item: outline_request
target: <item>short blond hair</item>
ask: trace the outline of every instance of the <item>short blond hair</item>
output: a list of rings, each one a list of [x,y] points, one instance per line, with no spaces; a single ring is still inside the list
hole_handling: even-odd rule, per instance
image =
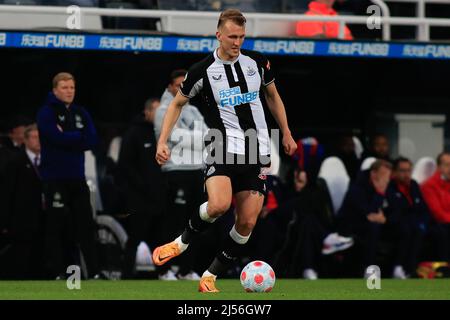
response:
[[[220,16],[218,21],[217,28],[218,29],[222,26],[228,21],[232,21],[236,24],[240,26],[245,26],[246,23],[246,19],[242,13],[237,9],[228,9],[224,11],[223,11]]]
[[[378,159],[371,165],[370,170],[373,171],[377,171],[381,168],[383,167],[388,169],[391,170],[393,169],[393,165],[389,162],[385,160],[381,159]]]
[[[69,73],[65,72],[61,72],[54,76],[52,83],[53,84],[53,88],[55,88],[57,87],[59,82],[61,81],[65,81],[72,80],[75,82],[75,79],[73,75]]]

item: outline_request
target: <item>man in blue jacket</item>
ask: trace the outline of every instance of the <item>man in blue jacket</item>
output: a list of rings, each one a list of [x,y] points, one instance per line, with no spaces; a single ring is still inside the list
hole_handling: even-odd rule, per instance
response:
[[[392,179],[386,192],[389,205],[387,212],[389,219],[391,230],[395,243],[395,250],[393,276],[394,278],[405,279],[409,274],[414,275],[421,249],[422,240],[426,230],[427,221],[429,217],[429,213],[428,208],[424,200],[418,183],[412,179],[412,164],[410,160],[403,157],[398,157],[393,164],[393,172]]]
[[[362,249],[362,273],[370,265],[376,264],[376,255],[382,230],[390,218],[386,214],[388,203],[386,195],[387,188],[389,184],[392,170],[392,165],[388,162],[384,160],[378,160],[374,162],[369,170],[361,172],[356,180],[348,190],[338,214],[338,233],[345,236],[353,236],[359,243]]]
[[[72,103],[75,96],[75,79],[70,73],[58,73],[53,80],[53,90],[49,95],[46,103],[40,110],[37,117],[41,146],[41,161],[40,174],[44,184],[45,199],[47,215],[46,220],[46,263],[51,277],[62,278],[66,275],[66,262],[65,258],[69,257],[73,261],[80,261],[80,251],[87,266],[87,274],[83,276],[91,278],[98,276],[95,248],[95,227],[92,208],[90,202],[90,194],[85,177],[85,151],[91,150],[96,146],[98,138],[91,117],[85,109]]]

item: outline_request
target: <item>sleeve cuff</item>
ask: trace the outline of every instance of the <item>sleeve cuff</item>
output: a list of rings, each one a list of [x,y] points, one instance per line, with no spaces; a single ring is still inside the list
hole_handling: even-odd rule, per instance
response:
[[[189,99],[193,98],[191,97],[190,96],[185,94],[181,91],[181,90],[177,91],[183,96]]]
[[[275,79],[272,79],[271,81],[265,84],[264,83],[262,84],[266,87],[275,81]]]

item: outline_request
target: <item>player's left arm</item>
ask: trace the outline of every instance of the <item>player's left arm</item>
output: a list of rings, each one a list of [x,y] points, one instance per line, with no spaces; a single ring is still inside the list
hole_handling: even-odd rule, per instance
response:
[[[264,87],[264,92],[267,104],[269,109],[279,126],[283,137],[282,142],[284,149],[285,153],[289,155],[293,154],[297,148],[297,144],[292,137],[291,132],[288,126],[287,118],[285,108],[282,100],[278,92],[274,82],[272,82]]]

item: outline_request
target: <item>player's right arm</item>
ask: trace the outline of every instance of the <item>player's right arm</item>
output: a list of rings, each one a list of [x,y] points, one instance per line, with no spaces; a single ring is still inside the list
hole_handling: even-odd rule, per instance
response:
[[[161,131],[158,141],[156,155],[156,160],[158,164],[163,165],[170,157],[170,150],[167,144],[167,141],[170,135],[172,130],[177,122],[179,117],[181,113],[182,108],[190,99],[182,95],[178,92],[174,99],[173,99],[169,105],[163,120]]]

